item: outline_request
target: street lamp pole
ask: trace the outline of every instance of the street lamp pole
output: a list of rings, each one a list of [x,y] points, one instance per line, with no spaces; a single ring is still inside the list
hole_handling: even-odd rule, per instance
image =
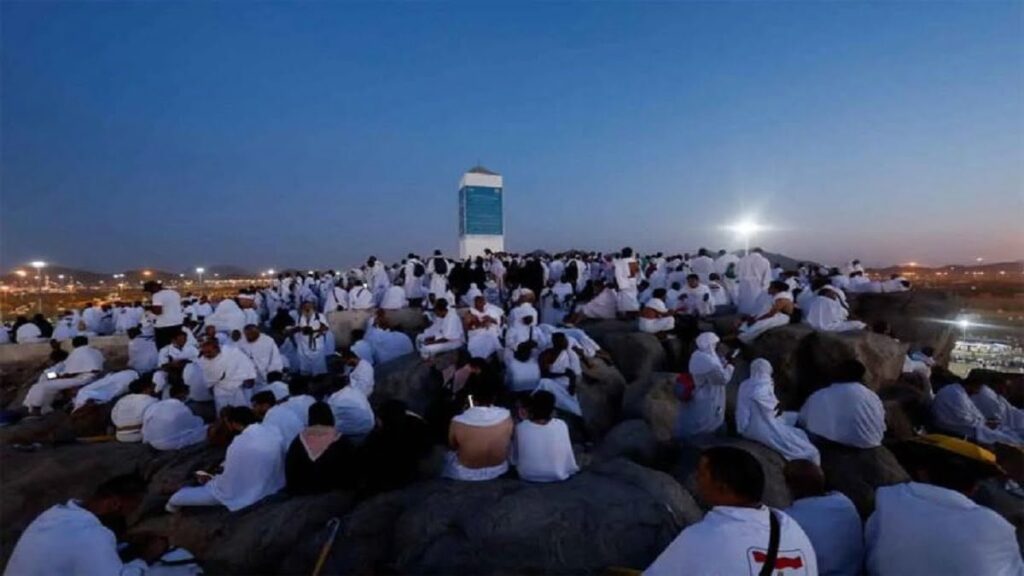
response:
[[[200,287],[204,286],[203,285],[203,274],[206,270],[202,267],[198,267],[194,270],[198,276],[198,282]]]
[[[46,265],[46,263],[42,261],[34,261],[29,264],[36,270],[37,284],[37,302],[38,312],[42,315],[42,270]]]

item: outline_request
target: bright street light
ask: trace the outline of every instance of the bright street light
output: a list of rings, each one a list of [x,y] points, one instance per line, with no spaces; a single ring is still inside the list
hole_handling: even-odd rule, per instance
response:
[[[749,253],[751,236],[758,232],[766,230],[766,228],[753,220],[748,218],[727,227],[730,230],[734,232],[744,240],[745,254]]]
[[[195,271],[198,276],[198,281],[201,286],[203,282],[202,276],[205,271],[205,268],[201,267],[196,267]]]
[[[962,332],[962,339],[966,341],[968,328],[972,326],[972,323],[966,318],[962,318],[957,321],[957,325],[961,328]]]
[[[30,266],[38,270],[42,269],[42,268],[46,267],[46,263],[43,261],[31,261]]]

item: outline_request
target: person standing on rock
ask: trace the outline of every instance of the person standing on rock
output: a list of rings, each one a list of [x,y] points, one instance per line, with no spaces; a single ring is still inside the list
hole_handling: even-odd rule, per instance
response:
[[[633,251],[630,247],[624,247],[621,252],[619,257],[613,260],[614,279],[618,289],[618,300],[617,304],[618,312],[628,317],[634,317],[640,312],[640,306],[638,298],[638,283],[641,278],[640,267],[639,263],[635,257]]]
[[[684,400],[680,413],[680,420],[677,433],[684,438],[705,434],[712,434],[720,430],[724,423],[726,396],[725,387],[733,375],[734,367],[723,360],[719,355],[716,348],[720,340],[714,332],[704,332],[696,338],[697,349],[691,356],[689,363],[689,372],[694,382],[693,394]]]
[[[765,481],[764,471],[755,457],[743,449],[729,446],[707,448],[700,456],[697,473],[697,486],[701,500],[712,507],[701,522],[687,527],[658,557],[644,572],[645,576],[726,575],[795,575],[818,576],[818,567],[815,551],[809,539],[797,522],[783,512],[769,508],[762,503]]]
[[[771,279],[771,264],[763,255],[761,248],[755,248],[736,263],[736,272],[738,285],[737,308],[740,313],[749,315],[757,313],[757,302],[763,292],[768,289]]]
[[[144,291],[151,293],[151,305],[149,310],[154,316],[154,336],[158,350],[169,344],[176,333],[180,332],[184,317],[181,304],[181,298],[178,292],[168,289],[164,289],[160,282],[151,281],[144,284]]]

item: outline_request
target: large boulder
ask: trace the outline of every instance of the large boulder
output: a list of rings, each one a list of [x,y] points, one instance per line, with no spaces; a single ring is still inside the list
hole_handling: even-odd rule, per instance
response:
[[[327,315],[328,323],[339,349],[347,348],[352,343],[352,331],[357,330],[365,330],[368,320],[376,314],[376,308],[366,310],[350,310],[329,312]],[[401,331],[413,337],[428,326],[427,320],[421,309],[405,308],[397,310],[389,310],[384,313],[393,329]]]
[[[803,324],[791,324],[764,332],[749,345],[745,353],[747,360],[762,358],[770,362],[773,368],[776,395],[787,410],[796,410],[816,386],[804,375],[810,362],[810,338],[815,332],[810,326]]]
[[[899,379],[907,351],[907,345],[887,336],[868,331],[838,332],[816,332],[810,337],[811,378],[823,384],[828,383],[829,377],[834,369],[847,360],[858,360],[866,367],[864,384],[876,392],[883,386]]]
[[[638,322],[635,320],[586,320],[578,326],[600,345],[604,346],[605,341],[608,336],[614,334],[629,333],[638,331]]]
[[[631,381],[645,377],[653,372],[666,370],[668,363],[668,355],[661,341],[652,334],[637,332],[612,333],[605,337],[601,345],[611,356],[615,364],[627,380]]]
[[[853,501],[862,517],[866,519],[874,509],[875,490],[879,487],[910,481],[909,476],[889,450],[883,446],[869,449],[852,448],[825,441],[817,444],[821,455],[821,466],[830,487],[843,493]]]
[[[672,474],[691,494],[698,495],[696,474],[701,450],[715,446],[733,446],[747,451],[757,459],[765,473],[765,488],[763,496],[763,503],[776,508],[785,508],[791,504],[792,498],[785,482],[783,471],[785,460],[781,455],[764,445],[745,439],[721,436],[690,439],[680,446],[676,462],[672,469]]]
[[[409,409],[423,416],[433,413],[442,397],[443,378],[440,372],[433,366],[423,361],[419,354],[408,354],[375,367],[375,386],[371,400],[376,406],[385,400],[394,399],[404,401]]]
[[[765,332],[750,345],[746,353],[747,359],[764,358],[773,364],[776,394],[786,410],[797,410],[813,391],[829,383],[831,374],[844,361],[854,359],[864,364],[867,370],[864,383],[870,388],[876,391],[885,385],[899,379],[907,346],[892,338],[868,331],[836,332],[820,332],[802,324],[792,324]]]
[[[599,358],[593,358],[583,364],[583,376],[578,382],[577,393],[583,414],[583,422],[587,435],[591,438],[600,438],[619,421],[623,396],[626,386],[626,380],[616,367]]]
[[[186,508],[175,514],[158,514],[134,526],[133,531],[165,535],[173,543],[190,551],[197,559],[207,573],[247,575],[270,574],[309,574],[312,565],[292,565],[289,557],[297,546],[310,540],[332,517],[341,517],[352,508],[355,499],[351,493],[339,491],[317,495],[290,497],[282,492],[242,510],[231,512],[223,507]]]
[[[943,366],[947,365],[958,334],[958,329],[954,322],[959,314],[962,303],[954,293],[915,289],[908,292],[879,294],[857,294],[850,297],[851,314],[871,326],[880,321],[887,323],[893,335],[901,341],[934,348],[936,362]]]
[[[609,461],[618,458],[626,458],[644,466],[655,466],[658,456],[659,444],[657,439],[647,423],[639,419],[630,419],[621,422],[611,429],[591,455],[592,462],[596,463]]]
[[[386,571],[407,574],[595,573],[613,566],[644,569],[684,527],[699,520],[702,514],[689,494],[667,475],[620,459],[590,467],[563,483],[535,484],[509,479],[475,483],[438,480],[416,485],[398,493],[387,494],[360,505],[344,522],[325,568],[324,573],[365,573]],[[315,543],[304,554],[308,561],[313,555]]]
[[[675,394],[676,374],[657,372],[629,383],[623,398],[623,417],[628,418],[637,418],[646,423],[657,441],[664,442],[672,439],[679,417],[681,405]]]

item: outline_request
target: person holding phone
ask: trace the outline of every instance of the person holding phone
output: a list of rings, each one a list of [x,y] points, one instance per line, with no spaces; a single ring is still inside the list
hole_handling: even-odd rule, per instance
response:
[[[39,380],[29,388],[24,401],[24,406],[29,409],[30,415],[37,415],[51,411],[53,402],[60,392],[82,387],[96,379],[103,370],[105,361],[102,352],[90,346],[87,336],[77,336],[72,341],[73,349],[64,362],[47,371]]]

